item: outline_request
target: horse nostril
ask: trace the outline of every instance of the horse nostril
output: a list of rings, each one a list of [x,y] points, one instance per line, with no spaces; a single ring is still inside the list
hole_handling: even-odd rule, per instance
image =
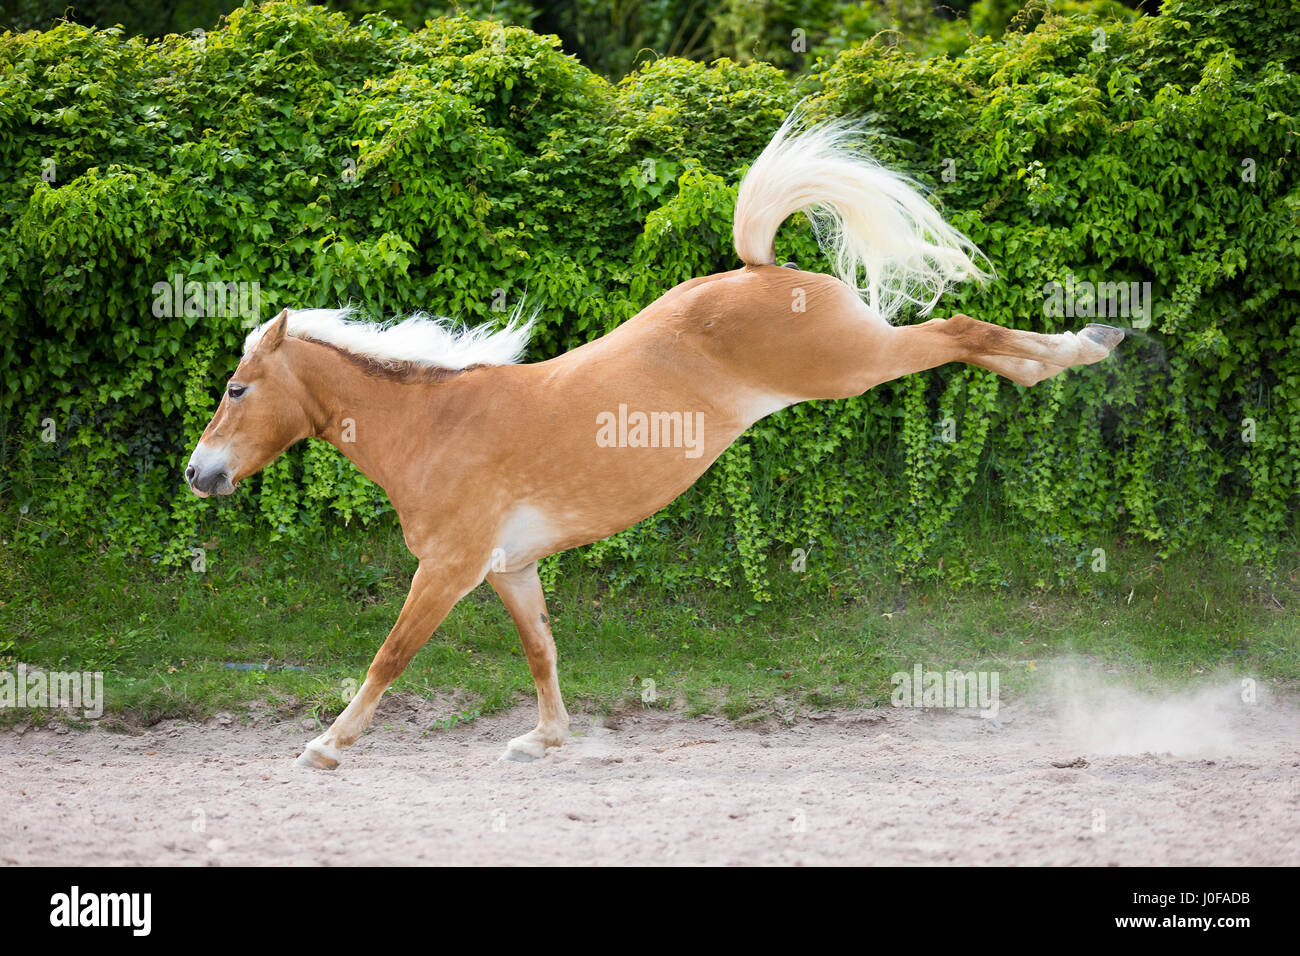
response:
[[[188,483],[192,483],[197,470],[191,465],[185,469],[185,477]]]

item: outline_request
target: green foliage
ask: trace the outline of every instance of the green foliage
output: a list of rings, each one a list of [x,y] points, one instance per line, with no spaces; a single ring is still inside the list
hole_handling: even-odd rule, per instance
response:
[[[48,29],[57,20],[66,19],[83,25],[103,28],[120,25],[127,35],[159,37],[169,34],[212,29],[221,17],[239,8],[253,5],[253,0],[171,0],[166,4],[141,3],[137,0],[79,0],[74,5],[62,0],[10,0],[0,12],[0,28],[17,32]],[[492,19],[526,27],[537,15],[537,10],[525,0],[323,0],[322,6],[347,14],[354,20],[368,14],[380,14],[411,27],[419,27],[427,20],[446,15],[461,15],[483,20]]]
[[[849,402],[796,405],[756,425],[688,495],[642,525],[544,567],[549,582],[572,560],[595,567],[611,582],[739,584],[761,600],[793,572],[805,588],[827,589],[837,568],[887,553],[906,576],[980,575],[940,564],[962,515],[995,509],[1013,514],[1021,540],[1069,576],[1094,549],[1141,537],[1164,553],[1207,547],[1268,566],[1295,525],[1300,459],[1300,200],[1295,171],[1298,7],[1244,23],[1235,0],[1172,0],[1159,18],[1060,16],[1041,6],[997,39],[969,34],[953,57],[878,38],[846,49],[803,80],[767,64],[659,59],[614,85],[559,51],[557,40],[498,23],[449,18],[414,32],[379,16],[360,20],[291,2],[238,10],[205,36],[145,40],[69,24],[0,41],[0,272],[0,495],[25,510],[12,538],[71,540],[180,565],[217,532],[252,531],[292,542],[310,530],[394,520],[383,494],[326,445],[304,442],[223,503],[195,501],[180,482],[184,459],[211,413],[253,317],[228,309],[190,308],[189,284],[259,283],[259,313],[351,301],[378,315],[421,309],[492,323],[523,297],[543,311],[531,357],[541,359],[603,334],[683,279],[735,266],[729,223],[739,176],[799,98],[816,114],[873,117],[877,155],[933,188],[943,212],[983,248],[1000,275],[988,290],[960,289],[939,313],[962,311],[1005,326],[1057,333],[1091,321],[1046,314],[1046,282],[1151,282],[1153,314],[1109,362],[1024,390],[981,370],[959,366],[885,385]],[[778,236],[778,255],[807,269],[825,269],[806,223],[797,216]]]
[[[827,73],[821,107],[830,114],[873,112],[880,118],[883,151],[893,162],[927,171],[943,205],[998,266],[1000,282],[982,296],[968,290],[953,307],[1004,325],[1056,332],[1075,323],[1044,316],[1041,290],[1049,280],[1148,281],[1153,284],[1154,320],[1149,332],[1126,341],[1116,361],[1027,391],[1004,385],[989,413],[998,423],[983,478],[1001,485],[1007,505],[1042,542],[1076,550],[1107,524],[1173,548],[1210,545],[1266,563],[1277,538],[1291,529],[1298,477],[1293,448],[1300,398],[1296,391],[1296,181],[1292,166],[1297,78],[1282,61],[1257,62],[1249,71],[1229,41],[1238,28],[1229,16],[1210,16],[1211,3],[1169,3],[1163,16],[1131,23],[1047,17],[1031,32],[978,43],[959,59],[922,61],[871,47],[845,52]],[[981,449],[974,440],[925,495],[931,510],[955,490]],[[940,373],[940,381],[983,379],[985,372],[961,369]],[[924,549],[924,519],[899,545]],[[1247,416],[1259,422],[1256,442],[1240,439]],[[935,175],[949,159],[957,175],[950,184]],[[1293,41],[1300,33],[1295,15],[1281,28]],[[930,400],[930,418],[940,417],[944,400]]]
[[[321,0],[320,5],[356,20],[377,13],[413,29],[442,16],[461,16],[529,27],[541,34],[553,34],[589,68],[610,78],[619,78],[661,57],[685,58],[707,63],[724,57],[743,63],[759,60],[791,72],[810,69],[819,60],[878,36],[923,55],[958,54],[977,36],[1000,36],[1005,29],[1033,29],[1048,11],[1070,14],[1091,12],[1115,18],[1132,15],[1119,0],[978,0],[829,0],[512,0]],[[100,28],[120,25],[128,36],[158,37],[213,29],[221,17],[255,0],[173,0],[164,8],[129,0],[83,0],[71,6],[64,0],[11,0],[0,13],[0,30],[46,29],[62,19]],[[1136,6],[1141,0],[1123,0]]]

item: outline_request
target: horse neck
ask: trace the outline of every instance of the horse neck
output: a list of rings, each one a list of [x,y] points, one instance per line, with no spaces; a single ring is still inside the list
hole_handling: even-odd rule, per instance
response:
[[[400,513],[402,492],[408,486],[413,446],[425,447],[441,417],[437,409],[446,404],[457,385],[457,378],[425,382],[407,382],[375,374],[336,349],[306,341],[294,359],[295,372],[307,391],[314,437],[328,441],[364,473],[383,488]]]

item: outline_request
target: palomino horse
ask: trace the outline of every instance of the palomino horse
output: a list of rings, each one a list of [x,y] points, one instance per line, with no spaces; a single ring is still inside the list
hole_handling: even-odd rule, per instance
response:
[[[1076,333],[1042,334],[1006,329],[961,315],[896,328],[889,319],[906,302],[932,308],[949,282],[987,278],[971,259],[979,253],[904,180],[850,149],[851,125],[833,124],[801,129],[792,117],[758,158],[740,185],[732,230],[743,268],[681,283],[609,334],[546,362],[518,365],[529,327],[512,322],[503,331],[459,330],[419,315],[390,327],[352,321],[346,311],[285,311],[249,334],[240,363],[189,462],[185,476],[196,495],[223,494],[308,435],[329,441],[388,493],[418,567],[401,613],[353,699],[328,729],[307,745],[298,763],[331,770],[371,721],[378,701],[456,603],[486,577],[515,621],[537,689],[540,718],[535,730],[508,742],[505,757],[530,760],[563,743],[569,730],[537,561],[547,555],[602,539],[649,516],[683,493],[742,432],[764,416],[800,401],[852,397],[884,382],[954,361],[979,365],[1027,386],[1075,365],[1099,362],[1123,337],[1121,330],[1091,324]],[[810,215],[840,277],[776,266],[773,242],[779,225],[798,209]]]

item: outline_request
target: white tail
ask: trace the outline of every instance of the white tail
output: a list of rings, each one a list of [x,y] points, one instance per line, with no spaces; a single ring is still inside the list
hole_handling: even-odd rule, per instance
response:
[[[923,314],[932,309],[950,283],[971,279],[983,281],[991,277],[976,265],[973,258],[981,255],[972,242],[944,221],[908,178],[887,169],[853,149],[849,143],[863,132],[860,123],[837,121],[805,128],[797,110],[785,121],[743,179],[738,192],[733,229],[736,250],[746,265],[775,265],[774,238],[783,220],[801,209],[810,220],[823,250],[831,257],[836,275],[863,297],[873,309],[889,321],[908,303],[918,306]]]

